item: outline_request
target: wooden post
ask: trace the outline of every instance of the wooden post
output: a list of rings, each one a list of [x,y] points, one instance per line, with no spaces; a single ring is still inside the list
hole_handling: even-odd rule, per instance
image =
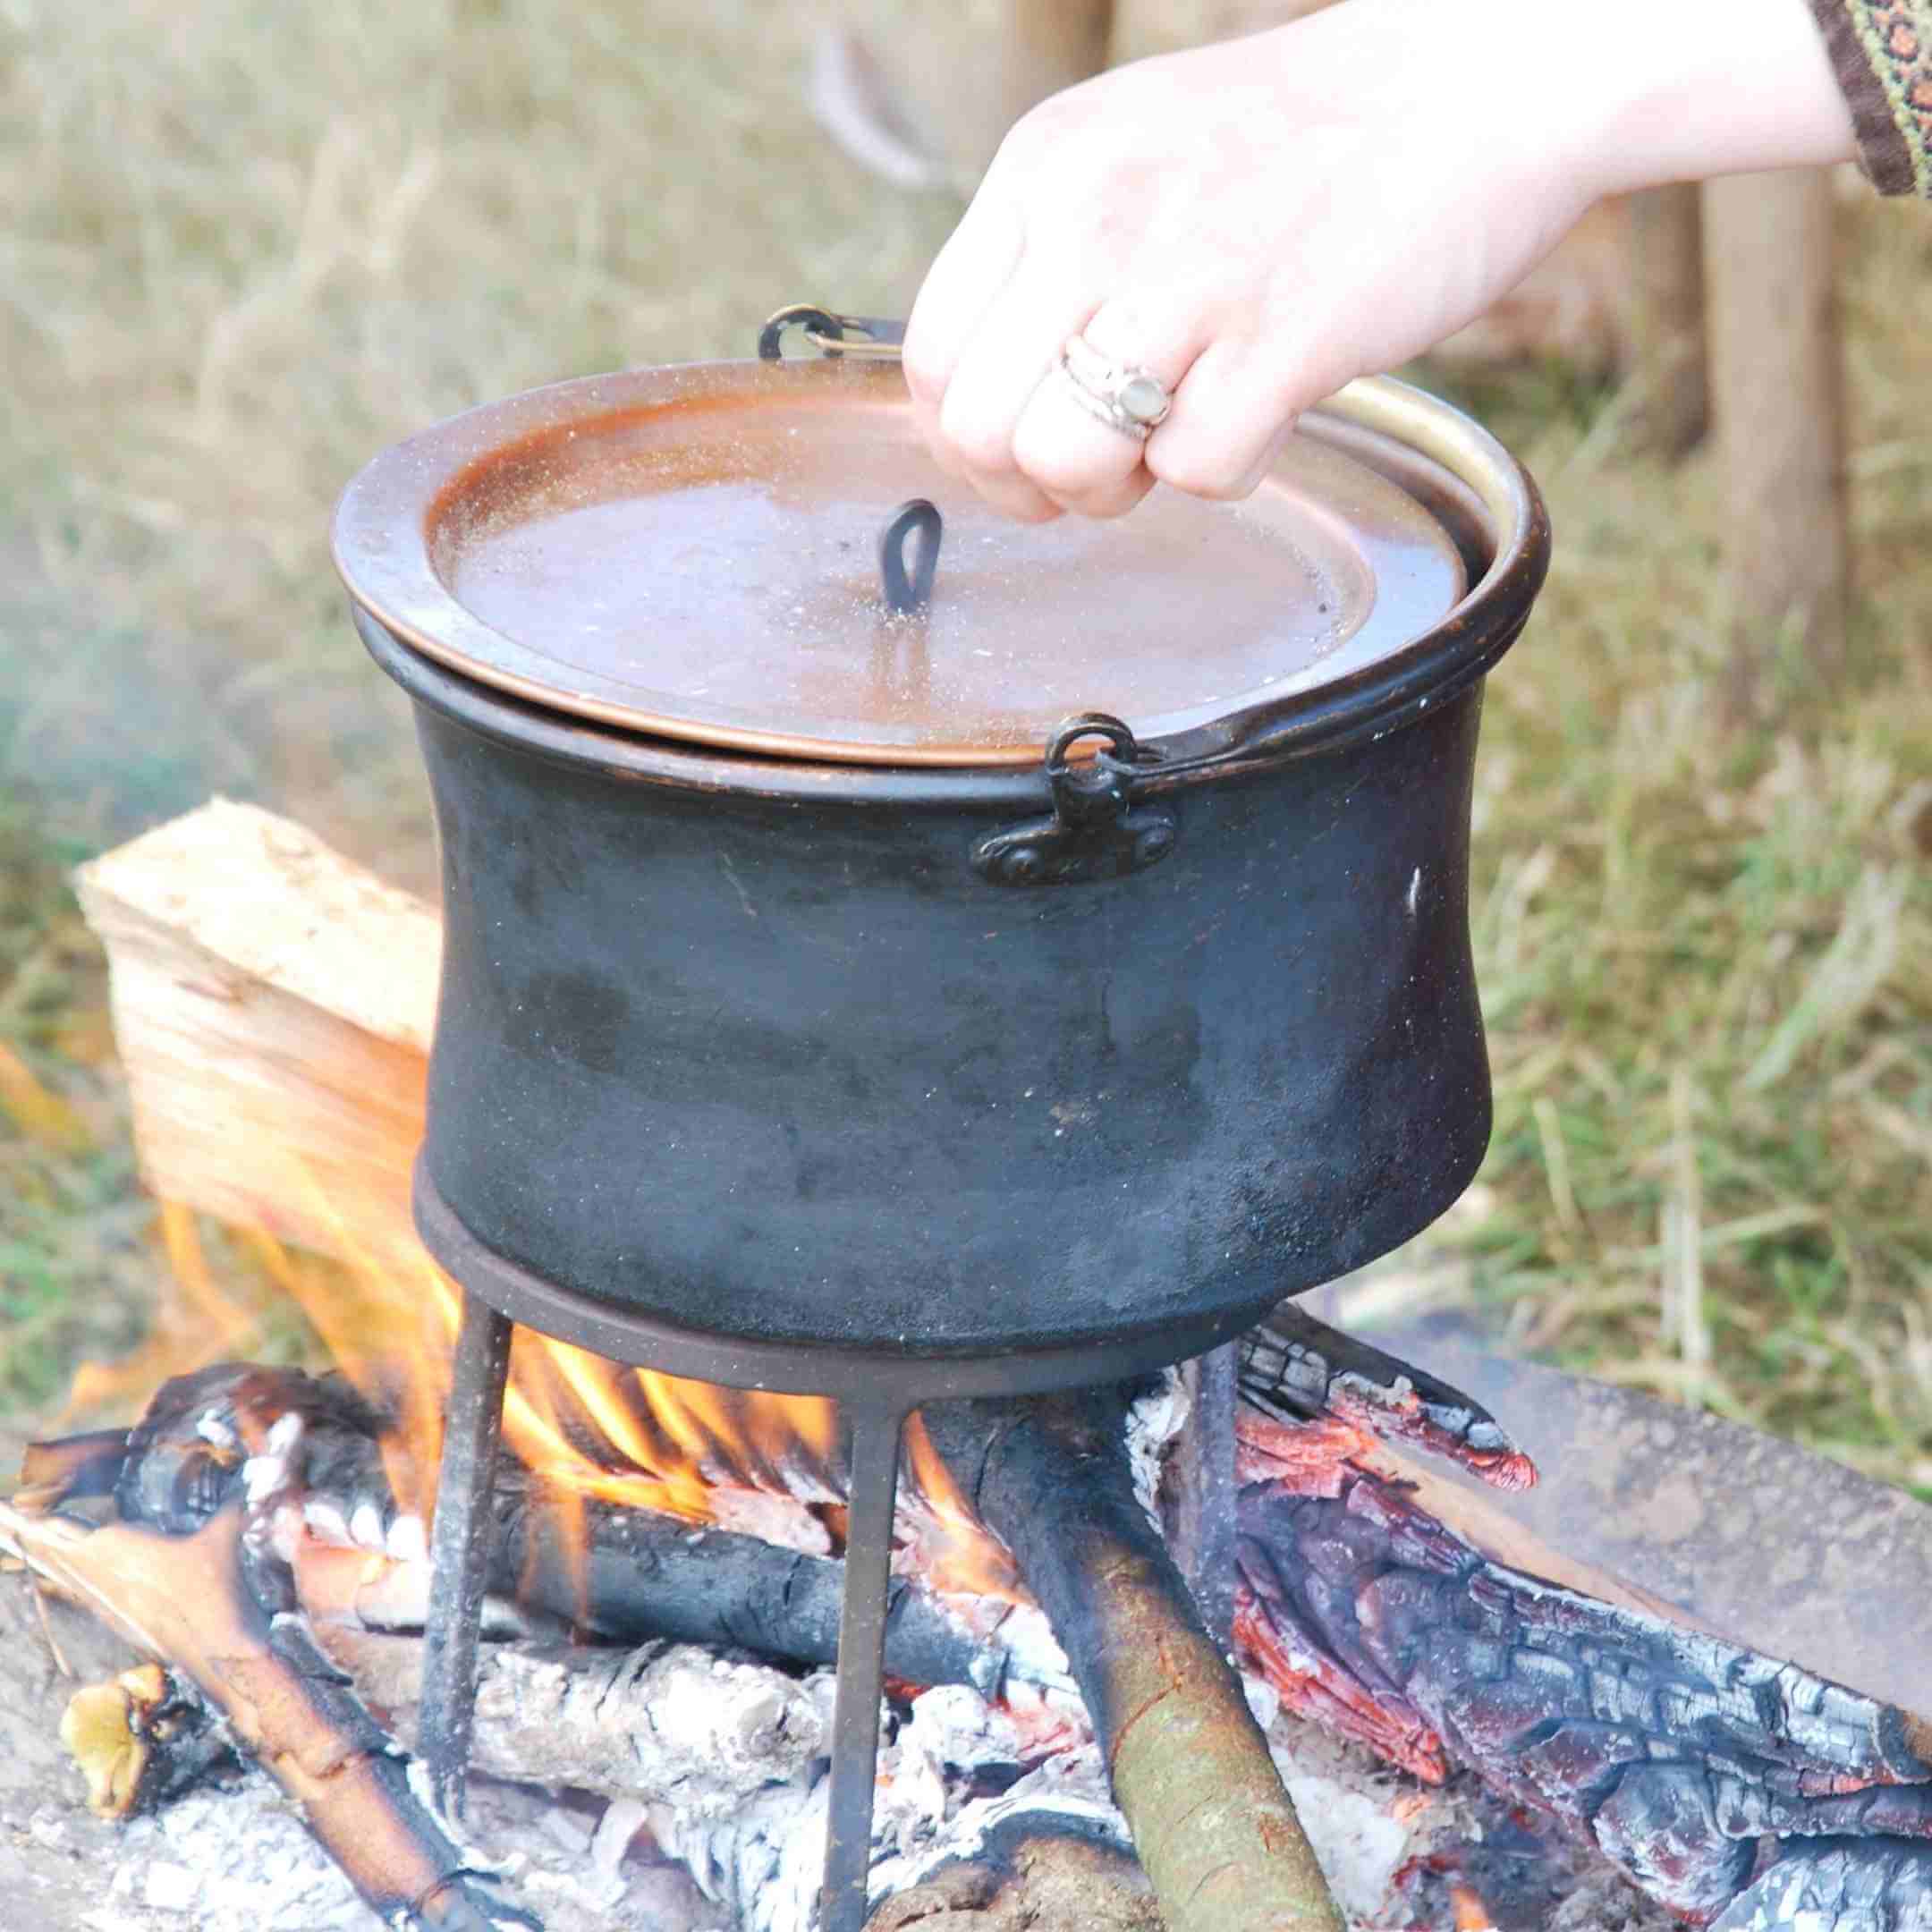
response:
[[[1115,64],[1174,51],[1259,30],[1319,11],[1335,0],[1114,0],[1111,59]]]
[[[1630,196],[1627,207],[1630,307],[1626,320],[1631,372],[1643,387],[1641,416],[1648,447],[1669,460],[1680,459],[1703,440],[1709,420],[1702,198],[1696,184],[1675,184]]]
[[[939,160],[964,190],[977,182],[1012,123],[1039,101],[1101,71],[1106,62],[1113,0],[970,0],[908,5],[905,0],[861,0],[851,8],[851,26],[877,76],[880,90],[920,148]]]
[[[1835,292],[1834,191],[1829,174],[1795,171],[1716,181],[1704,191],[1714,406],[1726,489],[1726,558],[1735,626],[1731,674],[1732,704],[1741,716],[1760,715],[1773,706],[1776,685],[1830,681],[1843,658],[1848,552],[1843,449],[1843,364]]]

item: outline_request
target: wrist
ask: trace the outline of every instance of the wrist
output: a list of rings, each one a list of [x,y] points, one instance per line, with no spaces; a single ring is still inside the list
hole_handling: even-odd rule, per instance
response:
[[[1580,167],[1589,173],[1593,197],[1732,173],[1832,164],[1856,157],[1857,149],[1851,115],[1808,0],[1618,0],[1613,30],[1590,32],[1580,24],[1541,31],[1552,81],[1560,76],[1566,97],[1581,79]]]

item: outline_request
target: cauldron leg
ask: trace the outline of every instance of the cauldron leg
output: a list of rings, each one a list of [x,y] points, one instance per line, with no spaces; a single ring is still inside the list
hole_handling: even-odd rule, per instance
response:
[[[427,1622],[419,1748],[437,1804],[451,1818],[461,1818],[464,1804],[464,1784],[473,1725],[477,1654],[492,1523],[490,1509],[513,1324],[478,1296],[467,1292],[456,1349],[430,1546],[431,1592]]]
[[[847,1538],[831,1771],[826,1852],[820,1917],[822,1932],[860,1932],[866,1919],[890,1561],[903,1411],[896,1407],[860,1407],[847,1403],[851,1436]]]

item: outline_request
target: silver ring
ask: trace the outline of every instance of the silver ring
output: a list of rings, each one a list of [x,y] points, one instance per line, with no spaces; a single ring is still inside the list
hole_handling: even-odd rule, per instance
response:
[[[1066,339],[1057,366],[1072,394],[1088,411],[1120,432],[1143,442],[1169,414],[1174,401],[1166,385],[1147,369],[1114,361],[1094,347],[1081,334]]]

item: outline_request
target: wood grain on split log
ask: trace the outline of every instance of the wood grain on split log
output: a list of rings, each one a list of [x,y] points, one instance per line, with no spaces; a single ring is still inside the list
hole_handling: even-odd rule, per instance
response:
[[[217,800],[92,861],[76,877],[80,904],[112,960],[111,999],[118,1046],[129,1082],[143,1177],[156,1194],[325,1251],[341,1251],[345,1237],[389,1261],[416,1252],[407,1207],[408,1166],[421,1136],[427,1055],[434,1024],[442,933],[436,911],[345,860],[299,826],[258,809]]]
[[[1065,1649],[1100,1741],[1114,1792],[1171,1932],[1340,1932],[1342,1922],[1236,1676],[1200,1624],[1178,1571],[1135,1496],[1122,1447],[1126,1411],[1116,1390],[1064,1398],[949,1405],[927,1412],[929,1430],[979,1516],[1006,1540]]]

